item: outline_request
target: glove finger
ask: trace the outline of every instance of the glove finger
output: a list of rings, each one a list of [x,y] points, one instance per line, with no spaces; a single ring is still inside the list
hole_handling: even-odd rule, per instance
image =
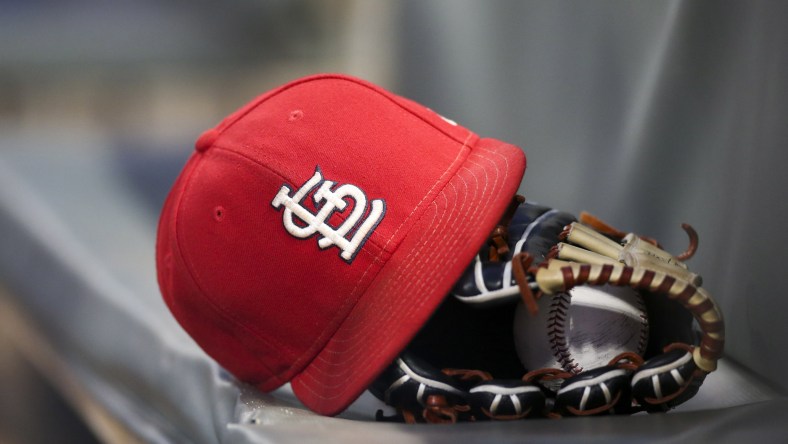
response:
[[[705,373],[699,371],[690,351],[682,349],[675,349],[647,361],[634,375],[631,383],[633,395],[640,405],[644,406],[648,411],[660,411],[672,408],[692,398],[697,392],[703,380]]]
[[[579,416],[593,415],[607,412],[624,413],[631,405],[629,390],[629,371],[613,366],[606,366],[583,372],[565,380],[557,393],[554,408],[558,413]]]
[[[535,385],[519,380],[490,380],[473,387],[469,391],[469,402],[472,408],[481,412],[485,416],[477,415],[477,417],[487,417],[492,419],[509,420],[518,419],[541,414],[544,408],[546,397],[542,390]]]
[[[509,226],[507,242],[511,252],[499,261],[491,261],[487,252],[489,245],[485,245],[457,282],[451,293],[463,302],[482,306],[519,301],[519,289],[513,277],[511,261],[514,254],[525,252],[536,258],[535,265],[544,260],[549,251],[558,241],[558,237],[565,226],[575,220],[574,216],[547,207],[525,202],[516,209]]]
[[[406,410],[421,410],[426,404],[430,396],[443,396],[449,403],[454,404],[464,402],[467,393],[451,378],[445,375],[438,369],[406,351],[401,354],[375,381],[369,388],[370,392],[378,398],[389,405]]]

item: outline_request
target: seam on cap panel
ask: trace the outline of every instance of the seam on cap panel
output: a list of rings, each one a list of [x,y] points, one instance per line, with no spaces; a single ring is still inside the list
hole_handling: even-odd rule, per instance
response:
[[[371,268],[375,264],[382,261],[381,256],[386,250],[387,246],[396,236],[400,230],[419,209],[428,197],[432,195],[434,200],[449,183],[451,179],[445,181],[442,188],[436,191],[435,188],[444,181],[444,177],[451,172],[456,172],[464,163],[472,151],[467,144],[474,135],[471,131],[460,148],[457,155],[453,161],[436,181],[422,199],[388,239],[376,257],[370,263],[367,268],[357,282],[350,294],[355,295],[364,279]],[[347,305],[351,303],[357,304],[359,299],[365,294],[372,282],[371,280],[358,297],[349,297],[338,312],[338,316],[348,310]],[[338,325],[331,331],[328,341],[341,329],[343,324],[347,321],[348,316],[346,314],[344,319],[340,320]],[[303,373],[303,370],[311,365],[311,362],[320,355],[319,349],[316,354],[313,352],[309,362],[303,363],[299,373]],[[325,335],[321,335],[316,344],[326,341]],[[396,249],[390,253],[389,258],[395,254],[397,250]],[[425,212],[421,210],[419,219]],[[293,364],[293,368],[298,367]]]
[[[418,263],[419,259],[427,256],[421,254],[422,250],[427,247],[427,243],[422,243],[418,250],[409,255],[409,263],[412,263],[415,259]],[[406,310],[402,313],[401,317],[406,318],[414,311],[422,306],[424,304],[410,304]],[[439,224],[431,223],[429,225],[433,227],[432,232],[428,234],[427,238],[436,238],[435,233],[437,232]],[[454,213],[457,208],[454,206],[446,205],[450,212]],[[322,362],[326,362],[329,367],[335,367],[326,361],[323,357],[317,358]],[[303,375],[316,382],[317,382],[312,374]],[[315,371],[326,374],[321,368],[315,366]],[[309,390],[322,399],[326,399],[325,397],[318,395],[309,386]],[[392,305],[387,305],[386,312],[388,313],[392,311]],[[356,349],[359,349],[359,341],[353,341]],[[415,283],[412,282],[405,286],[407,290],[409,288]],[[437,213],[432,212],[433,221],[437,217]],[[437,208],[437,204],[434,200],[430,205]],[[441,197],[448,202],[448,200],[444,194],[441,194]],[[350,357],[353,359],[359,353],[355,353]],[[456,190],[455,186],[450,183],[450,187]],[[334,397],[339,396],[345,392],[344,390]],[[402,271],[399,275],[404,275],[407,271]],[[349,342],[352,340],[339,341],[342,342]],[[456,238],[454,242],[455,243],[459,242]],[[329,377],[335,376],[329,373]],[[450,213],[449,219],[453,216]],[[455,190],[454,194],[458,194]],[[406,269],[410,267],[407,265]],[[347,362],[349,359],[344,361]],[[376,355],[380,353],[375,353]]]
[[[445,176],[449,173],[452,172],[456,173],[467,160],[471,153],[472,148],[468,147],[468,142],[475,135],[471,132],[463,142],[456,157],[421,200],[400,225],[394,233],[385,244],[383,249],[385,250],[388,245],[391,241],[412,216],[417,212],[428,197],[432,196],[433,201],[451,181],[451,178],[445,181],[442,188],[436,190],[435,188],[443,181]],[[420,220],[420,217],[415,220]],[[468,148],[466,153],[466,147]]]
[[[360,285],[373,265],[377,262],[382,261],[381,256],[385,253],[385,249],[374,243],[373,243],[378,250],[376,254],[372,252],[366,246],[360,250],[369,255],[374,257],[357,282],[354,288],[351,292],[351,297],[347,297],[341,309],[336,313],[341,313],[353,299],[354,292],[357,291]],[[264,168],[285,181],[290,180],[266,165],[264,165],[256,160],[234,150],[219,146],[213,145],[212,149],[240,157]],[[315,357],[310,355],[314,355],[317,346],[312,346],[300,355],[287,355],[290,357],[295,358],[294,362],[288,366],[287,375],[294,370],[292,369],[305,366],[304,361],[313,359]],[[250,327],[228,314],[236,324],[244,326],[248,330],[252,330]],[[312,342],[319,344],[326,341],[325,334]],[[272,341],[280,345],[278,341],[272,339]],[[304,357],[309,355],[309,359]],[[335,318],[332,322],[336,322]],[[336,332],[336,328],[332,330]]]
[[[452,163],[436,182],[433,186],[428,193],[426,193],[424,197],[409,215],[406,219],[398,228],[393,235],[389,238],[389,242],[395,237],[398,232],[405,224],[409,218],[413,216],[418,208],[422,205],[428,196],[432,194],[435,187],[442,181],[444,176],[451,171],[455,171],[455,172],[459,170],[470,155],[470,149],[467,156],[466,155],[460,163],[460,168],[452,168],[457,161],[457,159]],[[465,148],[468,141],[473,135],[472,132],[466,140],[459,152],[457,158],[459,158],[463,151],[463,148]],[[437,191],[434,196],[436,197],[440,196],[443,189]],[[425,212],[421,212],[420,216],[416,222],[422,218],[425,214]],[[444,184],[444,188],[451,183],[451,179]],[[341,329],[341,323],[340,325],[335,332]],[[395,254],[396,250],[391,254]],[[342,323],[346,322],[346,318]],[[314,358],[318,358],[317,354]],[[387,246],[388,242],[384,247],[385,252],[385,246]],[[434,204],[434,198],[432,202]],[[434,228],[433,231],[434,234]]]
[[[187,269],[200,290],[206,299],[208,299],[213,307],[225,314],[225,318],[229,320],[234,324],[242,327],[267,344],[274,343],[282,347],[281,343],[274,339],[267,339],[260,337],[261,333],[241,321],[233,316],[217,304],[211,298],[206,295],[200,282],[199,273],[184,259],[184,261],[187,265]],[[289,179],[256,160],[234,150],[225,147],[214,145],[211,151],[219,151],[240,157],[264,168],[285,181]],[[371,268],[375,263],[380,262],[385,250],[375,243],[373,243],[378,250],[377,253],[372,253],[367,247],[360,250],[371,256],[374,256],[367,268],[357,282],[351,293],[356,292]],[[288,356],[295,359],[293,363],[288,368],[287,375],[295,368],[302,368],[306,365],[304,361],[313,359],[316,347],[314,346],[307,349],[303,354],[299,355],[288,354]],[[341,313],[347,309],[347,304],[351,303],[354,297],[348,297],[338,313]],[[314,341],[316,345],[326,341],[325,334]],[[191,177],[192,173],[184,185],[184,194],[191,181]],[[276,379],[282,383],[287,381],[279,378]],[[336,331],[336,328],[330,329],[332,333]],[[181,257],[185,256],[179,250]],[[180,199],[177,207],[180,207]],[[337,322],[335,318],[332,322]],[[262,384],[265,382],[260,382],[257,384]],[[197,166],[193,169],[196,170]]]
[[[327,398],[319,395],[320,394],[315,393],[311,386],[305,383],[302,387],[306,390],[311,392],[315,396],[322,399],[326,399]],[[504,178],[504,180],[499,180],[497,185],[492,186],[495,188],[491,191],[494,192],[503,187],[506,183]],[[349,390],[343,389],[335,396],[331,396],[331,398],[342,396]],[[376,349],[373,353],[372,357],[376,356],[380,354]],[[312,375],[308,375],[310,379],[314,379]],[[408,314],[407,312],[402,316],[406,316]],[[485,192],[485,194],[490,194],[489,192]],[[365,361],[369,362],[370,360]]]
[[[492,187],[494,188],[488,193],[486,184],[485,187],[478,195],[483,198],[495,192],[504,186],[508,177],[508,167],[502,179],[499,175],[496,180],[497,184],[493,183]],[[415,306],[410,306],[402,314],[403,317],[407,317],[415,310]],[[477,205],[477,210],[472,218],[473,221],[477,221],[480,217],[479,213],[480,213],[481,206]],[[449,267],[445,267],[441,269],[441,277],[445,275]],[[457,259],[456,255],[449,260],[451,260],[450,264],[456,263]],[[379,349],[372,352],[374,357],[380,354]],[[409,282],[406,286],[407,289],[413,286],[415,282]],[[411,260],[406,267],[406,269],[411,267],[413,264],[413,260]],[[455,238],[452,245],[456,245],[459,241],[459,239]],[[508,159],[502,156],[504,161],[508,164]],[[419,258],[416,254],[414,257],[418,263]],[[446,250],[452,250],[451,246],[447,246]],[[474,233],[475,234],[481,231],[477,228]],[[400,276],[407,275],[404,271]],[[425,285],[422,283],[421,288]],[[486,158],[484,155],[480,157]],[[485,183],[489,184],[489,180]],[[370,362],[369,358],[366,362]],[[485,173],[486,175],[486,170],[483,170]],[[497,152],[492,154],[498,154]],[[466,168],[466,170],[471,171]],[[419,285],[417,283],[414,285]],[[464,178],[461,179],[464,181]],[[474,173],[474,177],[476,176]],[[464,201],[467,203],[468,201]]]
[[[204,158],[203,156],[192,170],[184,184],[183,191],[178,203],[176,210],[176,244],[178,248],[178,253],[183,260],[187,270],[197,286],[203,298],[209,301],[214,308],[220,312],[226,320],[232,321],[232,323],[240,326],[270,346],[272,342],[280,346],[284,345],[277,341],[259,337],[259,332],[244,325],[230,313],[214,301],[205,290],[198,273],[182,251],[180,237],[180,231],[178,227],[181,218],[177,216],[186,197],[187,191],[191,184],[192,179],[203,162]]]
[[[335,399],[344,395],[347,389],[343,389],[331,396],[325,396],[315,391],[312,385],[315,383],[323,387],[327,386],[324,382],[317,379],[314,375],[307,373],[302,373],[301,377],[310,379],[313,383],[302,383],[301,385],[315,397],[322,400]],[[401,317],[406,319],[410,313],[421,306],[420,304],[410,304],[409,308],[404,311]],[[318,366],[314,366],[313,370],[329,377],[321,379],[336,379],[333,374],[328,373]],[[371,360],[378,356],[379,352],[373,351],[369,358]],[[324,358],[320,357],[319,360],[326,363],[328,367],[335,367],[324,359]],[[420,253],[426,244],[422,244],[419,250],[414,253]],[[339,387],[343,384],[334,384],[329,387]],[[386,312],[392,312],[390,304],[387,308]],[[437,213],[433,212],[433,219],[437,218]],[[349,360],[348,358],[343,362],[346,364]],[[375,349],[380,350],[381,346]],[[415,254],[410,257],[414,257],[417,255]],[[435,226],[434,231],[438,228]],[[433,203],[431,206],[437,205]]]
[[[395,94],[384,90],[372,84],[357,78],[344,76],[337,74],[320,74],[297,80],[268,92],[257,98],[255,103],[249,105],[248,109],[234,118],[232,121],[228,122],[219,130],[220,134],[229,129],[241,119],[268,100],[292,88],[308,83],[321,80],[335,80],[348,82],[367,89],[385,98],[406,112],[421,120],[451,139],[459,143],[463,143],[462,141],[411,110],[404,106],[394,98]],[[474,133],[468,129],[463,127],[469,134],[473,135]]]
[[[340,396],[347,392],[347,389],[342,390],[336,395],[329,398],[324,397],[315,392],[309,385],[304,385],[304,388],[313,393],[312,394],[321,399],[332,399]],[[402,317],[407,317],[416,307],[411,306],[403,313]],[[373,352],[372,358],[380,354],[380,347]],[[498,189],[505,183],[505,179],[500,182],[498,186],[494,186],[494,189]],[[474,214],[474,222],[478,218],[478,214]],[[486,191],[482,191],[482,196],[486,196]],[[308,375],[310,379],[314,379],[313,375]],[[412,258],[418,258],[418,255],[413,255]],[[455,245],[458,241],[456,238],[454,242]],[[406,286],[409,287],[412,285],[412,282]],[[365,362],[369,362],[373,359],[369,359]],[[456,262],[456,258],[455,258],[453,262]],[[480,231],[477,228],[476,232]],[[423,282],[422,285],[423,287]],[[317,382],[319,381],[314,381]]]
[[[482,197],[495,191],[501,188],[505,183],[505,179],[501,180],[500,175],[497,180],[498,184],[497,185],[493,184],[493,189],[489,192],[484,191],[480,194],[476,193],[476,195],[481,195]],[[329,399],[326,397],[322,396],[314,391],[314,389],[308,384],[302,384],[303,388],[311,393],[315,396],[321,399]],[[344,386],[335,396],[331,396],[330,399],[336,398],[345,394],[349,390]],[[413,307],[410,307],[411,309],[405,311],[402,316],[406,317],[408,315],[413,311]],[[380,353],[377,349],[372,355],[374,357],[380,355]],[[308,375],[313,381],[317,382],[312,375]],[[474,232],[477,233],[480,231],[478,228]],[[457,241],[455,238],[454,242],[456,245]],[[477,219],[479,214],[476,214]]]
[[[495,185],[501,183],[506,180],[508,173],[502,179],[499,174],[493,182],[488,179],[486,177],[484,187],[475,187],[479,192],[475,194],[486,198],[491,193],[487,190],[491,186],[497,189],[501,186],[499,185]],[[478,218],[478,214],[483,207],[484,206],[477,205],[475,211],[469,216],[474,220]],[[452,245],[446,247],[447,250],[451,250],[453,245],[458,244],[458,239],[452,239]],[[463,165],[462,169],[469,172],[476,179],[476,175],[472,173],[470,169],[464,166]],[[458,176],[460,181],[467,184],[467,180],[463,176]],[[468,163],[479,165],[477,162],[470,160]],[[434,237],[436,228],[433,228],[433,232],[429,235]],[[480,170],[487,176],[487,172],[484,168]],[[442,267],[441,271],[446,270],[446,267]],[[455,185],[451,184],[452,188],[456,189]],[[479,156],[485,158],[482,154]],[[463,209],[466,205],[464,202]],[[458,194],[455,190],[454,194]],[[464,188],[469,189],[469,186]],[[453,209],[457,206],[455,205]]]
[[[432,194],[435,187],[442,181],[444,176],[448,173],[453,171],[455,174],[452,178],[457,176],[457,174],[461,169],[465,168],[465,164],[468,160],[470,156],[472,150],[469,150],[468,155],[463,158],[461,162],[459,162],[459,168],[452,168],[456,160],[452,164],[444,173],[425,196],[422,200],[417,206],[409,215],[406,219],[400,226],[397,231],[404,226],[408,219],[413,216],[421,205],[423,204],[427,197]],[[434,198],[440,197],[445,187],[452,185],[451,184],[451,178],[444,183],[443,188],[434,193],[434,197],[431,203],[434,203]],[[415,225],[424,215],[427,211],[422,211],[416,221],[411,225]],[[434,228],[432,233],[430,235],[434,234]],[[398,233],[395,233],[392,238]],[[463,149],[465,146],[463,144]],[[392,251],[392,256],[394,253]]]
[[[497,189],[502,185],[495,185],[498,184],[505,183],[505,181],[508,177],[508,171],[501,180],[501,175],[496,174],[496,180],[492,182],[486,178],[484,188],[478,187],[474,188],[480,191],[474,194],[479,195],[482,197],[486,197],[491,193],[487,191],[491,183],[494,188]],[[471,219],[475,220],[479,218],[478,214],[482,208],[487,208],[480,205],[476,205],[475,210],[470,217]],[[444,246],[446,250],[452,250],[452,246],[457,244],[461,241],[458,237],[452,240],[452,245],[450,246]],[[471,170],[464,166],[461,168],[467,171],[475,178],[477,177]],[[462,176],[458,176],[463,183],[467,183],[466,179]],[[433,232],[427,237],[434,236],[436,228],[433,228]],[[440,272],[443,272],[449,268],[447,267],[442,267]],[[481,168],[486,177],[487,173],[486,169]],[[469,160],[469,163],[473,163],[482,167],[478,163]],[[410,267],[410,263],[406,265],[406,269]],[[452,207],[452,211],[455,209],[456,205]],[[457,188],[452,184],[451,184],[452,188]],[[480,157],[485,158],[482,154]],[[465,189],[470,188],[466,186]],[[491,163],[495,163],[492,160]],[[449,217],[453,217],[451,214]],[[464,209],[465,204],[463,204]]]
[[[457,162],[463,154],[463,150],[475,136],[478,140],[477,134],[463,127],[468,134],[464,140],[460,140],[409,109],[395,99],[396,95],[381,89],[367,82],[351,77],[346,77],[336,74],[320,74],[314,76],[302,78],[263,95],[243,113],[238,116],[224,127],[221,132],[228,130],[238,121],[268,100],[294,87],[310,82],[329,79],[347,82],[367,89],[386,99],[402,111],[417,118],[450,139],[462,144],[458,154],[447,169],[425,195],[422,200],[388,240],[381,249],[385,250],[398,231],[419,207],[441,181],[446,174],[452,170],[455,163],[460,165],[465,161]],[[270,170],[267,166],[226,146],[222,147],[214,144],[213,148],[220,147],[227,151],[231,151],[252,161]],[[370,238],[367,242],[380,246]],[[465,155],[465,159],[470,154],[471,148]],[[294,181],[277,174],[285,180]],[[440,190],[435,193],[437,195]]]
[[[237,151],[231,148],[216,145],[212,145],[212,150],[218,150],[238,156],[259,166],[264,168],[280,178],[283,182],[287,182],[291,184],[297,183],[291,178],[287,178],[280,173],[272,169],[268,166],[251,157]],[[367,254],[374,255],[374,253],[368,251],[364,248],[369,244],[374,245],[378,250],[383,248],[376,242],[370,236],[359,251],[365,251]],[[344,221],[347,219],[340,212],[339,217]]]
[[[188,176],[185,180],[181,194],[178,199],[174,213],[175,217],[175,244],[178,254],[183,261],[186,269],[200,293],[201,298],[209,303],[210,307],[226,321],[247,331],[250,335],[271,347],[271,340],[260,336],[259,332],[250,328],[241,322],[216,303],[205,291],[200,279],[190,262],[182,251],[180,237],[180,231],[178,228],[181,219],[179,215],[182,205],[186,197],[188,189],[191,185],[192,179],[196,173],[204,159],[206,154],[201,154],[197,162],[191,170]],[[269,366],[257,359],[254,360],[267,370],[272,376],[260,382],[253,382],[256,384],[264,384],[269,381],[273,380],[281,385],[288,381],[281,379]],[[280,348],[284,348],[277,341],[273,341]],[[285,356],[293,356],[285,352]],[[246,344],[248,341],[242,341]]]
[[[405,265],[405,271],[401,272],[402,275],[406,274],[407,269],[411,268],[411,264],[415,260],[420,262],[421,258],[422,250],[426,247],[427,243],[422,243],[418,250],[411,254],[410,256],[416,259],[410,259]],[[425,236],[425,238],[432,239],[439,237],[437,232],[438,228],[435,224],[431,223],[432,228],[432,232]],[[452,247],[460,242],[459,237],[452,240],[452,245],[444,245],[444,250],[452,250]],[[480,190],[482,196],[487,195],[486,188],[488,187],[489,181],[485,181],[484,189],[478,186],[474,189]],[[454,214],[458,208],[458,205],[452,205],[448,218],[451,219],[455,217]],[[477,215],[480,211],[480,206],[476,206],[475,210],[472,214],[470,219],[474,220],[478,217]],[[453,194],[457,195],[461,194],[457,191],[457,187],[452,183],[448,185],[454,190]],[[470,189],[468,188],[466,179],[458,175],[459,180],[460,180],[467,185],[463,188],[466,190]],[[392,307],[390,304],[386,309],[385,317],[392,311]],[[439,276],[441,277],[445,275],[445,271],[450,267],[441,267],[440,272],[444,272]],[[358,349],[361,345],[355,340],[355,345],[354,349]],[[353,340],[349,339],[341,341],[337,340],[337,342],[350,342]],[[445,194],[441,194],[444,200],[448,201],[448,200]],[[461,168],[470,172],[469,168],[463,167]],[[464,198],[463,202],[467,202],[469,198]],[[460,207],[464,209],[466,205],[464,204]],[[359,335],[358,333],[354,333],[354,337]],[[358,328],[353,330],[357,332]],[[354,356],[358,353],[355,353],[351,356]],[[467,195],[467,191],[463,194]],[[455,258],[452,262],[456,262]],[[475,193],[477,196],[479,193]],[[432,205],[435,205],[434,201]]]
[[[460,140],[448,133],[425,118],[409,109],[395,99],[395,95],[382,90],[370,84],[354,78],[341,76],[333,74],[325,74],[304,78],[282,87],[260,97],[255,103],[251,105],[242,113],[234,117],[232,121],[221,123],[220,134],[229,129],[236,123],[266,101],[292,88],[309,82],[328,79],[348,82],[367,89],[386,99],[403,111],[417,118],[451,139],[460,143]],[[357,283],[354,292],[358,290],[359,286],[368,272],[374,264],[381,261],[381,257],[385,249],[399,231],[416,211],[415,208],[404,222],[400,225],[392,236],[387,241],[385,245],[371,262]],[[453,166],[458,162],[456,158],[450,166],[438,180],[424,197],[417,207],[418,208],[432,191],[441,181],[448,171],[454,170]],[[461,157],[468,143],[475,135],[472,131],[464,128],[469,134],[463,142],[457,157]],[[242,326],[245,330],[249,330],[247,326],[230,317],[235,324]],[[333,329],[331,336],[340,328],[343,322],[340,322],[338,327]],[[350,303],[355,298],[348,298],[346,304],[341,308],[346,309],[347,303]],[[302,356],[297,359],[297,363],[301,361],[305,358]],[[288,373],[298,365],[294,365],[289,368]],[[467,150],[465,157],[469,154],[471,150]],[[186,267],[192,273],[191,266]],[[233,151],[225,148],[224,151]],[[303,368],[310,364],[306,363]],[[439,189],[435,196],[439,194]],[[315,354],[312,359],[317,356]]]
[[[493,191],[497,190],[505,186],[508,175],[508,159],[496,152],[491,153],[497,155],[502,158],[507,165],[502,178],[498,175],[497,180],[492,184]],[[402,317],[406,317],[412,313],[415,309],[414,304],[412,304],[403,312]],[[312,392],[312,394],[321,399],[329,399],[314,392],[314,391],[309,385],[303,384],[304,388]],[[480,193],[481,197],[485,197],[490,194],[487,190],[487,186],[491,183],[487,180],[485,187]],[[477,205],[472,220],[476,221],[479,217],[479,211],[481,206]],[[409,268],[413,263],[413,258],[416,258],[417,262],[419,255],[411,255],[411,259],[405,269]],[[372,352],[373,353],[372,357],[378,356],[380,353],[380,347]],[[331,397],[332,398],[338,397],[348,391],[345,389],[335,396]],[[406,285],[406,289],[410,287],[415,283],[411,282]],[[312,375],[303,375],[307,376],[314,381],[317,382]],[[453,244],[457,244],[459,241],[459,239],[454,239]],[[493,164],[497,165],[497,162],[490,160]],[[479,232],[479,229],[477,228],[474,233],[475,234]],[[457,258],[455,257],[452,263],[456,262]],[[369,362],[373,359],[368,359],[364,362]],[[484,156],[479,153],[481,157],[490,159]],[[482,171],[486,174],[486,170],[482,168]],[[464,182],[465,178],[460,177]],[[368,365],[363,368],[367,369]],[[426,244],[423,244],[422,247],[423,248]],[[469,169],[465,168],[466,170],[471,171]],[[419,287],[423,287],[424,283],[423,284]],[[433,229],[436,230],[437,226]],[[444,270],[448,269],[447,266]],[[444,272],[442,275],[446,274]],[[497,185],[494,183],[497,182]],[[476,176],[474,173],[474,177]]]

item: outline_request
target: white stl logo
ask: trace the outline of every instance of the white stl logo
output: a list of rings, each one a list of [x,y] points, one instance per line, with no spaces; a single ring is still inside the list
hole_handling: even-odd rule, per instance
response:
[[[374,199],[370,202],[368,214],[363,218],[368,208],[366,194],[355,185],[343,184],[332,190],[336,183],[329,180],[325,180],[318,165],[314,175],[307,181],[291,196],[292,188],[287,184],[283,185],[271,203],[276,210],[284,206],[283,221],[285,229],[294,237],[304,239],[319,233],[318,244],[322,250],[335,245],[341,250],[340,257],[351,264],[357,252],[385,216],[385,203],[383,199]],[[334,211],[343,211],[349,203],[344,198],[352,198],[355,203],[352,212],[341,225],[335,228],[326,223]],[[313,213],[300,204],[316,188],[313,198],[318,213]],[[296,224],[294,218],[300,219],[306,226]],[[355,231],[351,232],[356,227]]]

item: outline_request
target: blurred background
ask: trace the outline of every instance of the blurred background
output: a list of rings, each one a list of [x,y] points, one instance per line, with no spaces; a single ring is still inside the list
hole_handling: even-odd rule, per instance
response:
[[[361,77],[422,103],[482,135],[512,142],[525,150],[529,164],[520,192],[530,199],[575,213],[585,209],[618,227],[655,237],[676,254],[688,244],[678,224],[689,221],[701,235],[700,251],[689,264],[700,273],[727,315],[729,360],[742,366],[743,373],[782,394],[788,387],[780,369],[787,367],[785,314],[788,307],[778,277],[784,274],[779,255],[788,242],[785,228],[788,149],[788,3],[764,0],[747,1],[499,0],[247,0],[221,3],[202,0],[140,0],[136,2],[1,0],[0,15],[0,203],[6,222],[0,225],[0,283],[10,304],[31,315],[32,331],[67,338],[51,344],[91,363],[106,359],[85,350],[119,350],[105,358],[111,361],[126,351],[111,338],[74,292],[72,306],[52,306],[52,299],[72,297],[59,274],[39,266],[49,250],[57,250],[57,270],[87,275],[95,292],[128,290],[112,305],[175,330],[160,301],[153,276],[153,235],[160,206],[199,134],[260,93],[295,78],[318,72],[342,72]],[[25,335],[7,327],[0,343],[0,442],[25,442],[80,433],[50,382],[58,375],[44,377]],[[105,341],[90,347],[79,345],[84,336],[97,340]],[[41,428],[42,415],[59,424]]]

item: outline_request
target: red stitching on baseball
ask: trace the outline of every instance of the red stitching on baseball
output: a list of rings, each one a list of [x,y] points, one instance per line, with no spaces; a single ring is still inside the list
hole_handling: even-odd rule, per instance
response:
[[[568,293],[559,293],[553,297],[550,308],[550,315],[547,322],[548,328],[548,339],[554,355],[565,371],[575,374],[582,372],[583,370],[579,364],[575,362],[569,350],[565,335],[565,321],[568,315],[568,309],[571,303],[571,295]]]
[[[639,337],[638,348],[638,352],[641,356],[645,353],[648,342],[649,324],[647,314],[647,309],[643,295],[636,291],[637,295],[636,301],[637,299],[638,308],[641,312],[640,318],[641,322],[641,329]]]

